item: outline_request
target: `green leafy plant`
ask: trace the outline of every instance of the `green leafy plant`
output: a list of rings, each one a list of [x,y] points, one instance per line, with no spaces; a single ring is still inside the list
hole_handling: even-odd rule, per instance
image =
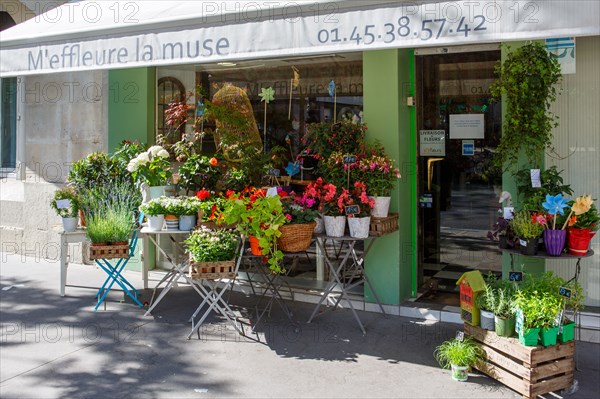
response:
[[[223,180],[223,185],[227,190],[231,190],[237,192],[241,192],[248,184],[248,175],[244,169],[239,169],[231,167],[226,173]]]
[[[86,157],[72,164],[67,179],[68,184],[72,186],[80,193],[85,189],[103,185],[109,184],[116,179],[123,180],[130,177],[126,169],[121,167],[119,162],[110,159],[107,154],[100,152],[95,152],[90,154]]]
[[[362,154],[358,163],[358,170],[359,176],[358,180],[362,181],[366,184],[369,195],[374,196],[390,196],[395,183],[401,178],[399,171],[395,166],[395,161],[387,155],[383,146],[378,142],[373,145],[363,144]]]
[[[281,234],[278,228],[284,224],[287,220],[283,213],[283,209],[279,196],[267,197],[264,190],[249,189],[242,193],[230,195],[225,203],[222,214],[224,222],[228,224],[235,224],[238,231],[245,236],[254,236],[258,239],[260,248],[262,248],[262,252],[268,259],[268,263],[273,273],[279,273],[283,272],[280,263],[283,258],[283,253],[277,249],[277,239]]]
[[[444,342],[435,349],[434,356],[442,368],[449,369],[451,365],[462,367],[470,367],[475,365],[483,359],[484,355],[483,350],[479,344],[469,337],[466,337],[461,341],[457,339],[452,339]]]
[[[216,157],[209,157],[195,154],[191,154],[187,159],[180,167],[178,172],[179,178],[178,186],[184,188],[188,194],[192,192],[194,193],[201,189],[205,189],[211,191],[215,190],[217,183],[221,177],[222,173],[218,165],[218,161]]]
[[[515,305],[523,312],[524,320],[523,328],[549,328],[557,325],[559,321],[558,317],[561,311],[564,307],[565,298],[559,294],[560,287],[565,285],[566,281],[560,277],[555,275],[551,272],[547,272],[538,277],[536,277],[526,274],[523,282],[515,295]]]
[[[189,236],[185,241],[186,249],[191,255],[192,259],[196,262],[212,262],[234,260],[236,253],[236,249],[239,242],[239,236],[235,231],[224,229],[220,229],[212,230],[202,226],[201,229],[193,232]]]
[[[497,292],[492,284],[486,284],[484,290],[476,297],[475,302],[478,307],[482,310],[490,312],[494,312],[498,300],[497,296]]]
[[[540,166],[543,156],[543,150],[551,146],[552,129],[558,126],[557,117],[549,111],[551,104],[556,100],[557,90],[555,86],[561,79],[561,71],[557,59],[551,56],[546,50],[543,44],[534,42],[516,49],[509,52],[505,61],[496,66],[497,79],[490,88],[494,100],[499,101],[502,95],[506,95],[506,114],[504,119],[503,132],[500,142],[495,153],[494,162],[497,166],[502,168],[517,164],[519,154],[522,149],[530,164]]]
[[[367,126],[363,124],[354,123],[351,121],[342,121],[337,123],[325,122],[309,124],[306,132],[302,140],[306,153],[318,159],[328,159],[332,153],[337,152],[348,154],[353,154],[357,152],[360,144],[363,141]]]
[[[53,199],[50,204],[52,208],[56,211],[57,215],[63,218],[68,218],[77,217],[79,212],[81,199],[73,187],[67,186],[67,187],[60,189],[56,191]],[[69,200],[71,204],[67,207],[61,207],[60,209],[56,203],[61,200]]]
[[[545,226],[532,220],[531,214],[527,211],[520,211],[516,213],[514,218],[510,220],[509,225],[514,231],[517,237],[525,240],[532,239],[539,237],[542,235]]]
[[[493,309],[494,314],[499,317],[506,318],[511,318],[515,316],[516,311],[515,296],[517,290],[516,283],[505,280],[499,280],[495,289],[497,297],[497,300]]]
[[[572,195],[573,191],[569,185],[565,184],[561,174],[564,171],[559,171],[555,165],[540,172],[541,187],[532,187],[531,180],[531,174],[530,169],[524,167],[514,174],[520,206],[520,209],[534,211],[543,211],[542,203],[545,201],[546,195],[554,195],[559,194],[568,195]]]
[[[135,141],[124,140],[115,150],[110,158],[121,170],[126,171],[128,165],[131,160],[135,158],[138,154],[147,151],[146,145]]]
[[[567,309],[571,314],[571,318],[574,320],[577,313],[582,310],[585,306],[584,305],[585,296],[581,284],[576,280],[571,280],[564,286],[571,290],[571,296],[565,300],[565,306],[563,310],[563,324],[568,324],[571,320],[567,314]]]

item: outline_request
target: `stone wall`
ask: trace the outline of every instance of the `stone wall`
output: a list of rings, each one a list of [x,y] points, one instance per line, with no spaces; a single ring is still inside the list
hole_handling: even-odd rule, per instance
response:
[[[43,76],[23,77],[18,80],[17,165],[16,177],[3,178],[0,184],[0,239],[2,252],[17,253],[33,257],[59,260],[59,235],[61,220],[48,205],[55,191],[63,186],[72,163],[95,151],[106,151],[108,139],[108,73],[101,71],[89,72],[65,73]],[[71,249],[74,261],[81,262],[81,250]]]

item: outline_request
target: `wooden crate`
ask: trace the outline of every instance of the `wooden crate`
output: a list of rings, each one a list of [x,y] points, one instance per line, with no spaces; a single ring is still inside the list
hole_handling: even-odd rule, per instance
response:
[[[472,337],[482,345],[486,355],[485,361],[475,368],[523,395],[524,398],[533,398],[550,392],[557,391],[571,387],[574,381],[575,357],[575,340],[547,347],[538,346],[534,347],[523,346],[516,338],[506,338],[497,336],[493,331],[488,331],[465,323],[464,330],[466,334]]]
[[[371,217],[370,226],[370,230],[369,234],[373,236],[381,236],[397,230],[398,230],[398,213],[391,213],[385,218],[377,218]]]
[[[223,278],[231,279],[235,277],[235,260],[230,261],[210,262],[190,262],[190,266],[188,274],[191,279],[225,279]]]
[[[129,258],[129,244],[122,245],[112,245],[96,246],[90,245],[90,253],[89,260],[104,259]]]

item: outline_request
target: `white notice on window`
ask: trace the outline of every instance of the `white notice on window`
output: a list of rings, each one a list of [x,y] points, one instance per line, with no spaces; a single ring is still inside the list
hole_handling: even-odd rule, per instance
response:
[[[456,114],[454,115],[450,115],[450,121],[449,131],[450,139],[484,139],[484,114]]]

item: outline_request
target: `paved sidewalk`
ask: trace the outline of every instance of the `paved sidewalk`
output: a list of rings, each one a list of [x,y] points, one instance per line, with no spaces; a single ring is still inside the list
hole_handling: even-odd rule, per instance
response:
[[[431,323],[400,317],[385,318],[379,314],[361,312],[360,317],[366,323],[367,335],[363,336],[348,310],[339,310],[320,315],[310,324],[305,323],[314,308],[309,304],[288,302],[301,329],[297,331],[275,304],[271,317],[257,327],[260,342],[239,337],[232,328],[213,316],[202,330],[201,338],[185,339],[191,327],[187,320],[199,302],[197,294],[188,286],[180,286],[169,293],[150,317],[143,317],[143,311],[117,291],[111,292],[106,308],[93,313],[95,289],[70,286],[100,287],[104,274],[93,266],[70,265],[66,298],[59,297],[59,264],[2,253],[0,272],[0,398],[88,398],[92,397],[205,398],[221,397],[344,398],[373,397],[392,398],[517,398],[518,394],[482,375],[473,374],[465,384],[452,381],[448,371],[439,368],[432,354],[437,344],[455,335],[457,324]],[[596,398],[600,389],[600,345],[578,342],[578,391],[572,398]],[[244,313],[251,312],[257,299],[234,292],[230,302]],[[125,272],[135,286],[142,287],[139,272]],[[150,291],[142,293],[145,301],[152,295]]]

